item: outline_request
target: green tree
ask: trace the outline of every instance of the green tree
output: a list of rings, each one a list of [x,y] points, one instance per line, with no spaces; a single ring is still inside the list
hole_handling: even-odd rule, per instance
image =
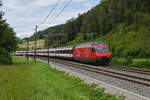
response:
[[[9,63],[10,65],[11,61],[11,58],[9,54],[10,53],[13,51],[15,51],[17,43],[17,40],[15,36],[15,32],[13,30],[9,25],[9,24],[6,23],[6,20],[3,19],[3,16],[4,14],[1,10],[0,15],[0,52],[1,50],[0,55],[0,64],[5,64]],[[2,4],[0,1],[0,6],[2,6]]]

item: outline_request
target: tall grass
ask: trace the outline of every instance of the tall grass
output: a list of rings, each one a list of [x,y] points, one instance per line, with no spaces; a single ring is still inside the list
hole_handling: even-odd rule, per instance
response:
[[[0,100],[122,100],[124,99],[114,97],[114,96],[107,94],[104,93],[104,89],[97,89],[95,84],[88,85],[83,83],[80,79],[73,77],[68,76],[63,73],[65,72],[58,71],[54,69],[50,69],[52,68],[46,64],[39,62],[35,65],[33,61],[29,61],[29,63],[28,63],[23,59],[15,58],[14,60],[13,58],[14,64],[14,65],[9,66],[5,65],[5,66],[0,65]]]

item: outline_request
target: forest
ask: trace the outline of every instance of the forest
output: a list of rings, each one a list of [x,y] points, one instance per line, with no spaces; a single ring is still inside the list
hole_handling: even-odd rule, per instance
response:
[[[98,5],[87,12],[83,14],[79,14],[77,18],[73,18],[69,20],[64,24],[59,25],[47,28],[47,29],[38,32],[38,36],[37,34],[38,39],[43,39],[44,37],[45,39],[44,34],[65,34],[65,36],[59,37],[54,38],[53,41],[54,41],[51,45],[51,47],[55,47],[59,45],[56,41],[60,40],[60,41],[63,45],[60,46],[75,45],[83,42],[96,41],[103,41],[110,45],[113,57],[121,57],[119,58],[125,57],[123,58],[130,56],[136,58],[146,58],[150,57],[150,5],[150,1],[148,0],[101,0],[99,4]],[[30,39],[30,40],[34,40],[35,36],[34,34]],[[92,41],[91,39],[91,35],[92,34]],[[90,34],[90,35],[86,33],[92,33]]]
[[[17,41],[14,30],[10,26],[6,21],[7,20],[3,19],[4,14],[1,10],[0,12],[0,64],[10,64],[12,63],[12,59],[10,53],[16,50],[17,46]],[[0,8],[2,5],[1,0],[0,2]]]

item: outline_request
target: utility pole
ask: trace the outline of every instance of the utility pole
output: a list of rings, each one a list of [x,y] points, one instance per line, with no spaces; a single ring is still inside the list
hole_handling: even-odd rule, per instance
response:
[[[48,32],[47,35],[47,46],[48,44],[47,49],[48,61],[48,66],[49,64],[49,44],[50,40],[49,42]]]
[[[36,55],[37,43],[37,30],[38,26],[36,24],[35,33],[35,37],[34,50],[34,55],[35,65],[36,63],[36,59],[37,55]]]
[[[29,59],[29,38],[27,41],[27,63]]]
[[[61,36],[59,36],[59,47],[61,47]]]

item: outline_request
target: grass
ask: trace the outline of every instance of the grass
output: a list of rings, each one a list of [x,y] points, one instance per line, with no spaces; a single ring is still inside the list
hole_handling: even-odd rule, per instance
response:
[[[73,77],[68,76],[63,73],[65,72],[58,71],[54,69],[50,69],[52,68],[46,64],[39,62],[36,63],[38,64],[34,64],[34,62],[30,60],[28,64],[25,59],[18,58],[14,58],[13,60],[14,64],[12,65],[0,65],[0,100],[124,100],[121,98],[117,98],[111,95],[107,94],[104,93],[104,89],[97,89],[95,84],[87,85],[83,83],[80,79]]]

